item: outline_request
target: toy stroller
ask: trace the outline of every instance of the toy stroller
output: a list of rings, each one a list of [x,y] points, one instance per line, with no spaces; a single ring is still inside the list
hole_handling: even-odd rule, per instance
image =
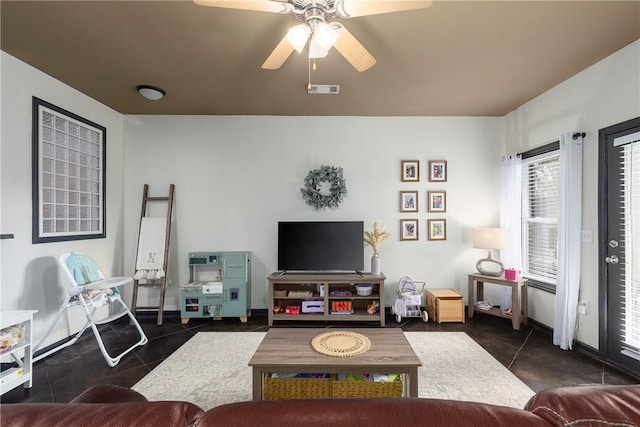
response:
[[[396,315],[396,322],[401,322],[402,317],[421,317],[424,322],[428,322],[428,314],[426,310],[421,310],[421,296],[424,290],[425,282],[423,281],[414,281],[410,276],[404,276],[399,280],[398,291],[398,296],[395,302],[391,307],[391,313]],[[417,285],[421,285],[419,291]]]

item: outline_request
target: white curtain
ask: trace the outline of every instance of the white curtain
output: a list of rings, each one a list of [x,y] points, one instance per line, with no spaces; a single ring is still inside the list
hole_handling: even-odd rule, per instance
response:
[[[507,241],[506,248],[501,251],[501,260],[506,268],[513,268],[517,270],[521,270],[521,235],[522,217],[521,213],[522,199],[522,165],[521,158],[519,154],[514,153],[503,156],[501,160],[501,189],[500,212],[500,227],[506,229],[506,237]],[[511,287],[501,287],[501,302],[500,306],[502,310],[511,307]]]
[[[560,141],[560,208],[558,226],[558,263],[553,340],[554,345],[558,345],[564,350],[571,350],[574,339],[580,283],[581,259],[582,181],[582,162],[583,138],[581,134],[570,133],[561,136]]]

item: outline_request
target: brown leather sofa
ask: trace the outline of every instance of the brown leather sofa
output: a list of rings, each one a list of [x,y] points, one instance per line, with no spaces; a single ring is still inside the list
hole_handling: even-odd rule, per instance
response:
[[[149,402],[137,392],[117,386],[104,385],[90,388],[68,404],[42,403],[5,404],[0,407],[0,424],[4,427],[24,426],[35,427],[123,426],[132,427],[146,426],[243,427],[274,427],[303,426],[309,427],[354,426],[445,426],[449,427],[464,426],[579,426],[640,426],[640,385],[610,386],[587,386],[551,389],[536,394],[523,409],[510,408],[478,403],[433,399],[409,398],[288,400],[234,403],[217,407],[205,412],[193,404],[184,402]]]

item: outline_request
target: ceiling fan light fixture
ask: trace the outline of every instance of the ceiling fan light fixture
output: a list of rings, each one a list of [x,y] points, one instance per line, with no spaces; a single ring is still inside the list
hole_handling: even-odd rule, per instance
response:
[[[162,98],[166,95],[166,92],[162,89],[158,87],[147,85],[138,85],[137,90],[141,96],[149,100],[158,100]]]
[[[329,51],[336,41],[338,37],[338,33],[325,22],[318,22],[314,25],[313,32],[313,38],[317,44],[321,46],[324,50]]]
[[[299,24],[289,29],[287,36],[287,41],[293,46],[295,50],[299,53],[303,50],[311,33],[311,30],[308,25],[304,24]]]
[[[308,57],[311,59],[323,58],[328,55],[328,50],[323,47],[318,41],[314,34],[311,39],[309,45],[309,53]]]

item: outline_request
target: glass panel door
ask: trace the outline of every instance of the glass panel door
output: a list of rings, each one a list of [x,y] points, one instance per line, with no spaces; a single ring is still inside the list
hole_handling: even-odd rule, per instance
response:
[[[600,197],[601,229],[601,252],[600,267],[602,306],[600,312],[600,353],[603,358],[616,365],[636,373],[640,373],[640,118],[601,130],[601,156],[605,161],[600,163],[605,170],[600,174],[602,191]]]

